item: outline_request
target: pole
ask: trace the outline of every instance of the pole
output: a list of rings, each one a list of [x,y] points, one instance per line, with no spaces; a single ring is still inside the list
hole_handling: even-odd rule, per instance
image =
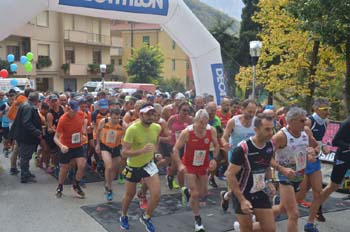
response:
[[[255,100],[255,88],[256,74],[256,65],[253,65],[253,76],[252,91],[252,100]]]

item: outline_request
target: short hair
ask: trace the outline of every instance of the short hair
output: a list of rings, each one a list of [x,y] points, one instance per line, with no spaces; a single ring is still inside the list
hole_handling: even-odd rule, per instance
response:
[[[24,97],[25,95],[28,99],[30,93],[33,92],[35,92],[35,90],[31,88],[28,88],[24,90]]]
[[[303,109],[299,107],[294,107],[290,108],[286,115],[286,120],[288,121],[292,119],[295,119],[302,115],[302,116],[306,116],[307,114],[307,112]]]
[[[120,115],[121,113],[121,109],[119,108],[113,108],[109,110],[110,114],[111,115],[115,114],[116,115]]]
[[[253,104],[255,104],[257,107],[257,103],[253,100],[249,99],[247,99],[243,101],[241,105],[243,109],[247,107],[250,103]]]
[[[156,103],[154,103],[153,106],[157,113],[158,112],[162,112],[162,106],[160,104]]]
[[[49,106],[46,102],[42,102],[41,105],[41,109],[48,110],[49,110]]]
[[[186,101],[184,101],[180,103],[178,107],[179,112],[183,106],[189,106],[190,108],[190,104]]]
[[[197,111],[193,120],[194,122],[197,121],[202,118],[205,118],[209,120],[209,116],[206,110],[205,109],[201,109]]]
[[[39,100],[39,93],[37,92],[30,92],[28,97],[28,101],[33,102],[38,102]]]
[[[270,115],[263,113],[259,113],[255,118],[254,123],[254,127],[256,128],[260,128],[262,124],[262,122],[264,119],[268,121],[273,121],[273,117],[270,116]]]
[[[315,109],[320,107],[322,105],[329,105],[329,101],[327,99],[321,98],[317,98],[314,102],[312,107]]]

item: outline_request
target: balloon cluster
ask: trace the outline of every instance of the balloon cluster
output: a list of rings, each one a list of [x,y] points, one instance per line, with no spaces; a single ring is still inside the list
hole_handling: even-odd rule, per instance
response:
[[[31,62],[32,61],[34,56],[32,52],[28,52],[25,57],[24,55],[20,57],[20,63],[23,64],[25,72],[31,72],[33,68],[33,66]],[[10,64],[10,71],[12,72],[16,72],[18,67],[16,63],[12,63],[15,61],[15,57],[12,53],[7,56],[7,60]],[[2,69],[1,71],[0,69],[0,77],[5,78],[7,78],[9,73],[8,72],[6,69]]]

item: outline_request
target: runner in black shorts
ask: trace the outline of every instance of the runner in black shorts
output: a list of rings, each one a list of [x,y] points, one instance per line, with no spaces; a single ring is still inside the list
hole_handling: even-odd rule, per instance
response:
[[[233,199],[236,215],[239,222],[234,223],[235,230],[252,231],[253,227],[252,214],[254,214],[261,225],[256,224],[263,231],[275,231],[275,221],[269,197],[265,192],[267,186],[271,192],[275,192],[275,188],[271,181],[272,176],[270,164],[274,151],[273,143],[270,140],[273,134],[273,121],[272,117],[260,113],[256,118],[254,122],[254,129],[256,133],[254,136],[247,140],[240,142],[233,152],[226,174],[229,186],[233,191],[234,195]]]

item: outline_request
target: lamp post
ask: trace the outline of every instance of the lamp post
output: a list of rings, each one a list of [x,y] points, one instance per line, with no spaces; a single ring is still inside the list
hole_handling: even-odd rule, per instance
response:
[[[104,77],[106,72],[107,66],[106,64],[100,64],[100,70],[102,81],[102,90],[103,90],[105,89],[104,80],[105,82]]]
[[[250,41],[250,55],[252,59],[253,69],[253,75],[252,92],[251,99],[254,100],[255,100],[255,90],[256,72],[256,67],[259,57],[261,53],[262,43],[261,41]]]

